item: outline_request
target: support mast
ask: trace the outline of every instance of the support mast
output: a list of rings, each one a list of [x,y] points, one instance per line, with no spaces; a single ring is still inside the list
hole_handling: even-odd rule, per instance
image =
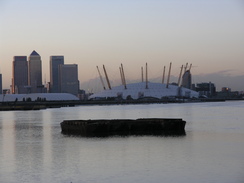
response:
[[[104,90],[106,90],[102,77],[98,67],[97,65],[97,68],[101,82]]]
[[[148,89],[148,73],[147,62],[146,65],[146,89]]]
[[[168,75],[167,83],[166,88],[168,88],[170,77],[171,67],[172,63],[170,61],[170,65]]]
[[[119,67],[121,80],[122,84],[123,85],[124,85],[123,76],[122,75],[122,71],[121,67]]]
[[[111,91],[111,86],[109,81],[107,73],[104,65],[103,66],[103,67],[106,78],[109,90],[110,89]]]
[[[186,65],[184,69],[184,74],[186,72],[188,65],[188,63],[186,63]]]
[[[178,86],[180,86],[181,77],[183,68],[183,65],[182,65],[180,73],[178,80]]]
[[[143,73],[143,67],[141,67],[141,72],[142,82],[144,82]]]
[[[166,67],[164,65],[163,75],[162,80],[162,84],[164,84],[165,74],[165,69]]]
[[[124,72],[123,65],[121,64],[122,77],[123,77],[124,88],[127,89],[126,84],[126,82]]]
[[[191,70],[192,64],[190,64],[189,71]]]

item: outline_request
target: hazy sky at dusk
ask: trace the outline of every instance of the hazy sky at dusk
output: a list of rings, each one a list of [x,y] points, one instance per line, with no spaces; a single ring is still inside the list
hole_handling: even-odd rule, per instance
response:
[[[37,51],[42,58],[43,80],[49,81],[49,55],[64,55],[66,64],[77,63],[79,70],[79,79],[81,83],[98,76],[96,66],[105,65],[112,80],[119,77],[119,66],[123,62],[126,77],[130,79],[140,79],[140,69],[147,61],[149,68],[149,78],[161,77],[164,64],[167,68],[172,61],[172,73],[176,78],[179,74],[181,65],[187,62],[193,64],[192,71],[194,82],[205,82],[201,76],[221,73],[225,76],[239,76],[244,75],[244,0],[238,0],[132,0],[44,0],[40,1],[26,0],[0,0],[0,70],[3,75],[3,87],[8,89],[11,83],[13,56],[30,55],[33,50]],[[239,90],[244,90],[244,82],[238,83],[241,87],[235,87]]]

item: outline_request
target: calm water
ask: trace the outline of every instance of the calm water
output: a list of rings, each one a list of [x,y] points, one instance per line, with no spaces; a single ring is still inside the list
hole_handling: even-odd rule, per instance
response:
[[[244,102],[217,102],[215,103],[164,104],[138,105],[98,106],[86,106],[36,111],[16,111],[0,112],[0,182],[9,183],[25,182],[30,183],[36,182],[69,183],[130,183],[134,182],[147,183],[174,183],[179,182],[187,183],[191,182],[206,183],[239,183],[244,182]],[[86,138],[61,135],[60,123],[65,119],[94,119],[105,118],[109,119],[122,118],[143,118],[146,117],[166,117],[182,118],[187,121],[186,128],[186,136],[177,137],[136,136],[101,138]]]

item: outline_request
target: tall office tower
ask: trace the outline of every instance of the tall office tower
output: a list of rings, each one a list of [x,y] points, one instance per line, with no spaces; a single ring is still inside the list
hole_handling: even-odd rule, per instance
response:
[[[2,74],[0,74],[0,94],[4,93],[2,91]]]
[[[64,93],[70,93],[76,96],[78,95],[79,86],[78,75],[78,65],[76,64],[66,64],[64,65],[60,65],[59,68],[60,72],[61,92]]]
[[[31,93],[42,93],[43,91],[44,86],[42,84],[42,64],[40,55],[34,50],[29,57],[28,68],[28,84],[30,87]]]
[[[23,94],[28,93],[28,68],[27,57],[25,56],[14,56],[12,71],[12,93],[15,94]]]
[[[60,87],[60,83],[59,78],[60,80],[59,71],[59,65],[63,65],[64,63],[64,56],[50,56],[50,93],[60,93],[61,91]]]
[[[190,70],[188,70],[183,74],[182,79],[182,86],[186,88],[191,89],[192,82]]]

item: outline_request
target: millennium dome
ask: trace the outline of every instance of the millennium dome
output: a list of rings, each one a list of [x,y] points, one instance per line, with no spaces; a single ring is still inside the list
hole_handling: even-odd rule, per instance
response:
[[[111,87],[107,73],[104,64],[103,68],[107,83],[109,89],[106,89],[102,77],[101,73],[97,65],[97,68],[104,90],[100,92],[93,94],[88,98],[91,100],[102,100],[111,98],[130,99],[139,99],[148,98],[161,99],[166,97],[170,97],[177,98],[175,97],[192,98],[199,98],[199,93],[190,89],[191,85],[191,74],[190,72],[192,65],[191,63],[188,69],[188,63],[186,64],[184,73],[182,77],[182,84],[180,81],[183,68],[183,65],[182,65],[178,82],[178,84],[169,84],[170,75],[172,63],[170,61],[169,71],[168,73],[167,84],[164,84],[165,72],[165,67],[164,67],[162,83],[158,83],[148,82],[147,62],[146,65],[146,78],[145,83],[143,77],[143,67],[141,68],[142,74],[142,82],[127,84],[126,83],[123,66],[121,63],[120,72],[122,85],[114,87]]]
[[[106,99],[112,97],[119,97],[124,99],[128,99],[126,98],[129,97],[133,99],[147,98],[155,98],[160,99],[164,97],[181,97],[194,98],[198,98],[199,96],[198,92],[192,90],[187,88],[181,87],[172,84],[166,85],[168,84],[157,83],[147,82],[149,83],[144,82],[141,82],[137,83],[127,84],[126,87],[123,85],[117,86],[110,89],[104,90],[100,92],[94,94],[89,97],[89,99],[96,100],[102,99]]]

